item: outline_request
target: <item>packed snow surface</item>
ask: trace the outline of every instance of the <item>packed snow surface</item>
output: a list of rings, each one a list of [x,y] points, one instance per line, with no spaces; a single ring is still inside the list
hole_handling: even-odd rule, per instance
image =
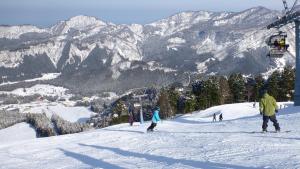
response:
[[[20,142],[26,140],[30,140],[36,138],[36,133],[34,129],[28,124],[23,122],[7,128],[0,130],[0,143],[1,145],[14,142]]]
[[[136,123],[131,127],[127,124],[123,124],[77,134],[46,138],[35,139],[24,141],[17,143],[10,143],[0,144],[0,168],[6,169],[15,168],[41,168],[45,169],[60,168],[74,169],[79,168],[103,168],[108,169],[131,168],[175,168],[179,169],[202,168],[208,169],[239,168],[243,169],[262,168],[287,168],[291,169],[300,168],[300,107],[293,107],[291,103],[280,103],[286,107],[281,109],[277,115],[282,131],[279,133],[261,133],[262,118],[259,114],[257,103],[255,108],[252,103],[245,103],[241,104],[224,105],[197,112],[179,117],[172,120],[166,120],[159,124],[153,133],[144,133],[150,122],[140,125]],[[223,113],[224,121],[220,122],[211,122],[213,113]],[[269,123],[268,131],[274,131],[274,127]],[[283,132],[288,130],[292,132]]]

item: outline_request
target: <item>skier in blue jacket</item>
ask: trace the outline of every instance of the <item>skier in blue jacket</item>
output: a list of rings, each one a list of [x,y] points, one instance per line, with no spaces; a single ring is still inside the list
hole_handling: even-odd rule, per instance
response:
[[[159,121],[160,121],[159,113],[160,109],[159,107],[156,107],[155,111],[153,112],[152,121],[151,125],[147,128],[147,131],[153,131],[154,127],[156,127],[156,126],[158,122]]]

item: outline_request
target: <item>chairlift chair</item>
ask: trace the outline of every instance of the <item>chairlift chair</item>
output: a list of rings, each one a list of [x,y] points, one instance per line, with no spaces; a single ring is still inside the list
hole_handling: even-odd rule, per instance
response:
[[[270,48],[268,56],[271,58],[281,58],[286,53],[289,46],[290,45],[286,44],[287,33],[285,32],[281,32],[281,31],[276,34],[269,37],[267,41],[267,44],[269,47]]]

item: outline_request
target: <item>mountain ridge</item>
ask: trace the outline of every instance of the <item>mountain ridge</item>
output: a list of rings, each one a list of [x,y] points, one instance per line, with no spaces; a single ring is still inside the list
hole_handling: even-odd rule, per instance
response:
[[[259,29],[271,22],[281,14],[277,11],[273,11],[263,7],[257,7],[239,12],[213,12],[203,11],[178,13],[166,18],[145,25],[137,24],[116,24],[102,21],[94,17],[80,15],[58,23],[49,28],[43,29],[33,26],[25,31],[15,26],[7,27],[17,32],[2,31],[5,29],[0,26],[0,71],[0,77],[5,77],[9,79],[14,79],[21,74],[28,75],[53,72],[52,67],[50,71],[31,68],[19,70],[23,63],[25,57],[34,58],[41,55],[49,56],[50,63],[46,59],[42,59],[39,63],[53,65],[57,72],[62,72],[62,78],[67,79],[74,76],[84,76],[92,74],[96,76],[103,74],[99,79],[110,81],[125,79],[125,74],[132,76],[139,76],[142,82],[146,76],[151,76],[150,84],[159,82],[153,74],[158,74],[159,78],[174,79],[178,74],[189,73],[199,73],[205,75],[210,75],[214,74],[225,75],[236,72],[247,74],[258,74],[281,68],[288,64],[294,64],[294,57],[290,55],[271,61],[266,58],[267,48],[265,40],[274,30]],[[282,29],[288,32],[291,54],[295,52],[293,39],[294,33],[286,27]],[[13,73],[7,70],[18,70]]]

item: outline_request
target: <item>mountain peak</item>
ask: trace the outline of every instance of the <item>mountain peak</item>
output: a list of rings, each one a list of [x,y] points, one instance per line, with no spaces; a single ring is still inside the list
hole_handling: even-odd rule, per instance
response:
[[[103,22],[101,21],[95,17],[91,16],[82,15],[78,15],[73,17],[72,17],[66,21],[68,22],[83,21],[83,20],[87,21],[96,22],[100,22],[98,21]]]
[[[66,21],[67,25],[68,25],[74,28],[74,27],[77,28],[83,28],[89,26],[105,26],[106,24],[106,23],[100,20],[95,17],[87,16],[83,15],[79,15],[74,17],[73,17]]]
[[[254,8],[247,9],[239,13],[273,13],[278,11],[268,9],[268,8],[262,6],[258,6],[256,7],[252,7]]]
[[[73,17],[66,21],[60,22],[59,24],[55,25],[53,30],[60,30],[59,32],[62,34],[69,33],[67,32],[71,29],[79,30],[80,31],[90,29],[92,29],[96,27],[102,27],[107,25],[106,23],[100,20],[95,17],[87,16],[83,15],[79,15],[74,17]]]

